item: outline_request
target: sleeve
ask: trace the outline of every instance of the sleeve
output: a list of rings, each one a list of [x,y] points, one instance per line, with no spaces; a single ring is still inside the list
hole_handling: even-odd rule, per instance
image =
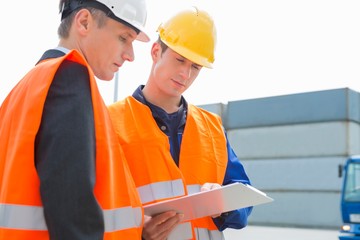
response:
[[[226,132],[225,132],[227,144],[228,158],[228,162],[226,172],[223,183],[223,185],[226,185],[237,182],[240,182],[244,184],[251,184],[243,166],[230,145],[227,136]],[[252,207],[244,208],[224,213],[220,217],[212,219],[220,231],[227,229],[225,228],[241,229],[248,225],[248,218],[252,211],[253,206]]]
[[[94,240],[103,239],[104,229],[104,223],[101,209],[98,204],[93,192],[95,181],[95,137],[94,120],[88,72],[85,67],[73,62],[65,61],[61,66],[55,76],[51,85],[45,102],[41,124],[35,142],[35,163],[40,180],[40,193],[43,204],[45,218],[51,239]]]

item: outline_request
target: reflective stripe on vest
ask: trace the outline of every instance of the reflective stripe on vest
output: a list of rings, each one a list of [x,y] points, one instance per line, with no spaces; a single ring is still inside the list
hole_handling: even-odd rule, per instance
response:
[[[0,227],[16,229],[31,230],[42,230],[46,232],[47,228],[43,212],[43,207],[34,206],[30,206],[7,204],[0,204]],[[142,212],[141,208],[123,207],[125,208],[121,208],[112,210],[103,210],[104,216],[105,228],[105,232],[112,232],[126,229],[141,226],[142,220]],[[133,220],[123,216],[135,216]]]
[[[17,229],[40,230],[48,230],[46,225],[43,211],[43,207],[33,206],[16,205],[8,204],[0,204],[0,227]]]
[[[140,207],[136,208],[128,207],[123,207],[125,208],[120,208],[112,210],[103,210],[104,216],[105,228],[105,232],[112,232],[120,230],[122,230],[130,228],[140,227],[142,223],[142,210]],[[134,216],[134,218],[125,217],[123,216]]]
[[[189,195],[200,192],[201,188],[201,185],[197,184],[192,184],[194,185],[187,185],[187,190]]]
[[[181,223],[176,226],[171,232],[167,238],[167,240],[182,240],[193,239],[192,228],[192,226],[190,222],[184,222],[186,223]]]
[[[205,228],[194,228],[195,233],[196,235],[196,239],[199,240],[225,240],[224,235],[222,232],[215,230],[209,230]]]
[[[181,240],[194,239],[192,235],[192,226],[190,222],[186,222],[184,223],[178,224],[175,228],[169,235],[167,239],[168,240]],[[221,232],[217,230],[209,230],[205,228],[194,228],[195,235],[197,240],[224,240],[224,234]]]
[[[153,183],[143,186],[137,188],[140,195],[141,200],[143,204],[166,198],[181,196],[185,195],[184,188],[182,181],[182,179],[178,179],[176,180],[168,181]]]
[[[162,199],[176,197],[185,195],[184,189],[183,187],[182,179],[168,181],[153,183],[143,186],[137,188],[140,195],[141,200],[143,204],[149,203],[150,202],[157,201]],[[201,186],[202,185],[196,184],[192,185],[188,185],[187,188],[188,194],[193,194],[199,192],[200,192]]]

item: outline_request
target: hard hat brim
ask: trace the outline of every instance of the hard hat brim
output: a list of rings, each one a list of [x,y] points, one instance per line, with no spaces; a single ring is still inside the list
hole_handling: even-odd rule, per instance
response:
[[[185,47],[168,43],[165,41],[163,42],[171,49],[182,56],[191,61],[201,66],[212,69],[213,68],[213,64],[210,62],[204,57],[189,50]]]

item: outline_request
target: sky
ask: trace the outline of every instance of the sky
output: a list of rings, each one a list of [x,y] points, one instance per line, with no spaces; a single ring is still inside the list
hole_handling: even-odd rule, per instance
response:
[[[197,105],[219,103],[281,95],[348,87],[360,93],[360,0],[208,0],[147,0],[148,14],[146,28],[152,40],[148,43],[134,42],[135,62],[125,62],[118,73],[118,83],[117,100],[132,94],[139,84],[145,84],[151,67],[150,49],[153,41],[157,39],[156,28],[165,20],[180,9],[194,6],[207,11],[213,16],[217,30],[217,42],[214,69],[203,68],[200,74],[193,84],[184,94],[187,101]],[[0,70],[0,104],[17,83],[34,65],[45,50],[58,46],[57,30],[60,20],[58,12],[58,0],[35,0],[33,1],[3,1],[1,9],[6,9],[0,16],[2,35],[0,39],[2,60]],[[106,105],[115,101],[115,81],[97,81]]]

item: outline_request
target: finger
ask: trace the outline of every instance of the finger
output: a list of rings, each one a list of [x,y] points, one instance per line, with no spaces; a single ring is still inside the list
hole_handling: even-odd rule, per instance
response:
[[[220,188],[221,188],[221,185],[217,183],[206,183],[202,185],[201,190],[202,191],[206,191],[215,189]]]
[[[211,190],[221,188],[221,185],[217,183],[213,183],[211,186],[210,190],[211,188]]]
[[[158,235],[157,234],[157,239],[166,239],[174,228],[180,223],[184,215],[182,214],[176,214],[176,215],[170,218],[169,218],[165,221],[162,224],[158,225],[156,230]]]
[[[206,183],[201,186],[201,191],[207,191],[211,189],[211,184],[210,183]]]
[[[162,213],[155,216],[153,218],[154,223],[159,224],[161,224],[165,222],[169,219],[175,216],[176,216],[177,212],[175,211],[168,211],[163,213]]]

